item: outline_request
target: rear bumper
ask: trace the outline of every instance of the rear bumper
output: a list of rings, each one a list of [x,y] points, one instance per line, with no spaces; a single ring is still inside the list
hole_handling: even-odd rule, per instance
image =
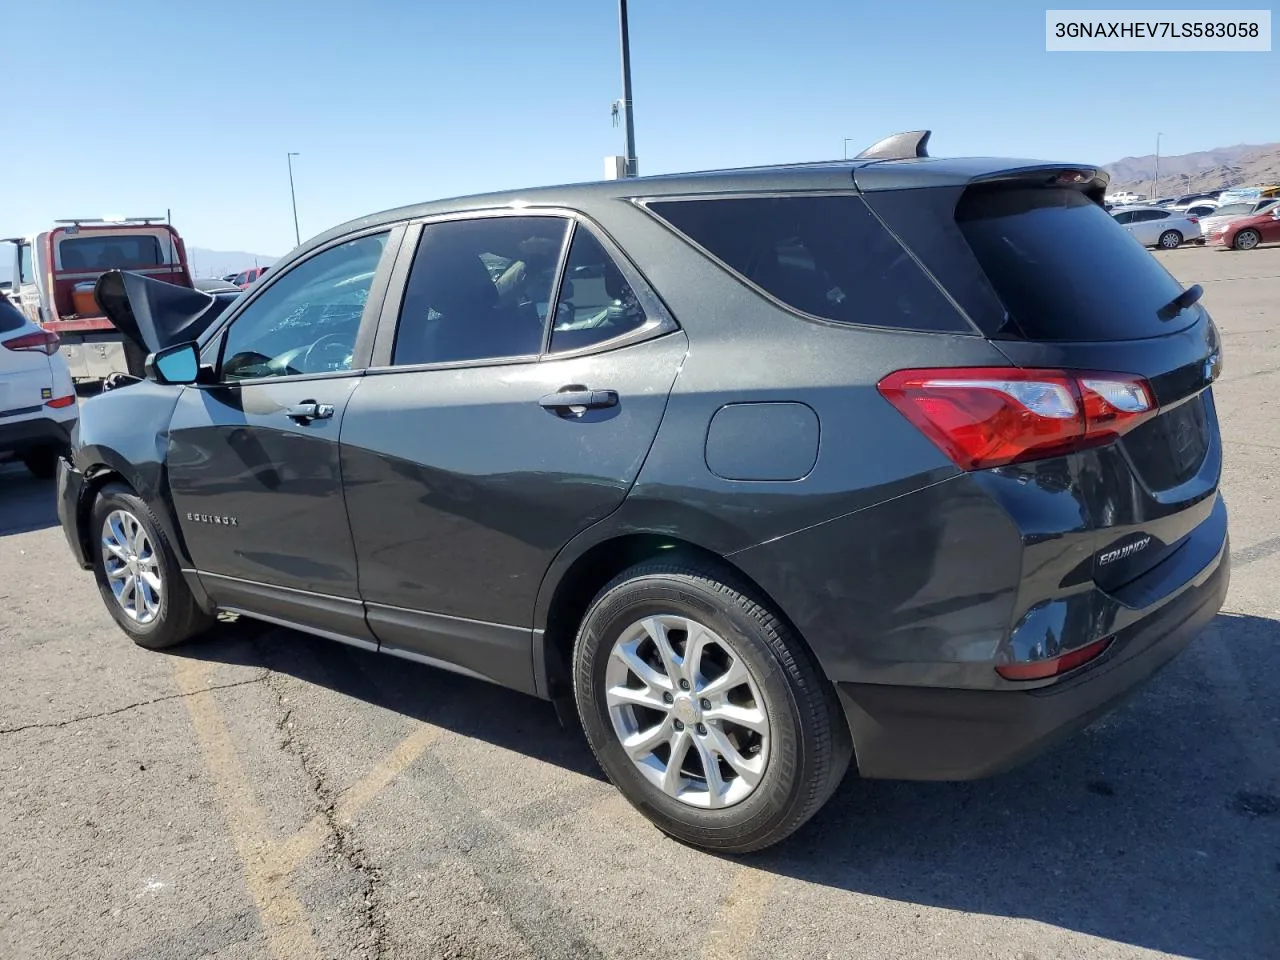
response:
[[[79,526],[80,513],[79,508],[85,481],[84,475],[65,459],[60,459],[57,474],[57,492],[56,503],[59,520],[70,549],[78,564],[85,569],[89,569],[91,564],[86,552],[84,543]]]
[[[19,421],[0,422],[0,451],[20,451],[37,447],[54,446],[60,449],[65,449],[69,447],[71,431],[77,421],[73,415],[66,419],[60,420],[47,417],[35,417]]]
[[[1014,767],[1103,715],[1182,651],[1218,612],[1224,602],[1229,581],[1229,541],[1224,539],[1216,558],[1193,577],[1178,594],[1149,615],[1116,633],[1112,646],[1102,658],[1056,684],[1032,690],[971,690],[841,682],[837,687],[852,732],[859,771],[863,777],[920,780],[966,780],[988,776]]]

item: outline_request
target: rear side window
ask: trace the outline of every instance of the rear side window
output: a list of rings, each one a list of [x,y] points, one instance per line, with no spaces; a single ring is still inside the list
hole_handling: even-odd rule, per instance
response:
[[[1161,320],[1157,312],[1182,292],[1182,286],[1101,208],[1080,192],[1069,189],[971,189],[960,200],[955,215],[961,231],[1016,328],[1029,340],[1115,341],[1161,336],[1195,321],[1194,312],[1184,310],[1182,323]]]
[[[642,326],[647,317],[634,291],[599,240],[584,227],[578,226],[575,230],[560,290],[555,320],[552,328],[549,352],[555,353],[579,349],[611,340]]]
[[[917,330],[973,332],[965,321],[891,234],[884,229],[859,196],[850,195],[708,199],[650,202],[649,209],[737,274],[795,310],[830,321]]]
[[[490,360],[532,356],[541,353],[545,324],[568,222],[561,218],[509,216],[435,223],[424,226],[405,290],[393,353],[393,365]]]

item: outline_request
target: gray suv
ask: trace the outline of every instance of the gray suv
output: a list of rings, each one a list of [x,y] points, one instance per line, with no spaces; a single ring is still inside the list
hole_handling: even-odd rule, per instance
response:
[[[1228,585],[1227,514],[1218,489],[1222,452],[1211,386],[1220,368],[1218,334],[1194,287],[1185,290],[1102,209],[1107,176],[1090,166],[1017,160],[928,158],[920,134],[891,137],[855,160],[634,179],[470,197],[396,209],[340,226],[298,248],[241,297],[226,301],[116,271],[101,278],[95,294],[114,322],[148,350],[147,376],[84,401],[70,459],[59,470],[59,510],[70,546],[123,630],[144,647],[164,648],[197,635],[224,609],[573,705],[605,773],[641,812],[673,837],[717,851],[757,851],[796,831],[833,793],[852,761],[864,778],[965,779],[1005,770],[1101,714],[1183,649],[1219,609]]]

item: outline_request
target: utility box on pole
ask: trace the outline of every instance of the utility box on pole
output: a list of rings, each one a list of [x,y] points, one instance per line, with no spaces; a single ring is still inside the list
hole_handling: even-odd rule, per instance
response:
[[[621,179],[626,177],[626,156],[614,156],[604,157],[605,179],[609,180],[616,179]]]

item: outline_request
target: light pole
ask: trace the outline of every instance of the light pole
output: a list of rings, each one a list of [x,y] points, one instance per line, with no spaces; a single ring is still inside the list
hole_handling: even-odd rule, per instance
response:
[[[855,138],[843,138],[843,158],[847,160],[848,158],[847,146],[850,141]]]
[[[628,20],[627,7],[627,0],[619,0],[619,10],[622,76],[623,86],[623,108],[625,112],[625,176],[635,178],[638,174],[638,162],[636,157],[633,118],[633,105],[631,85]]]
[[[292,170],[292,158],[301,154],[295,152],[288,152],[287,157],[292,207],[295,226],[295,245],[300,245],[300,236],[297,213],[296,200]]]
[[[1155,199],[1155,189],[1158,179],[1158,175],[1160,151],[1160,140],[1163,134],[1159,132],[1157,134],[1155,155],[1154,172],[1150,189],[1150,194],[1148,199]]]

